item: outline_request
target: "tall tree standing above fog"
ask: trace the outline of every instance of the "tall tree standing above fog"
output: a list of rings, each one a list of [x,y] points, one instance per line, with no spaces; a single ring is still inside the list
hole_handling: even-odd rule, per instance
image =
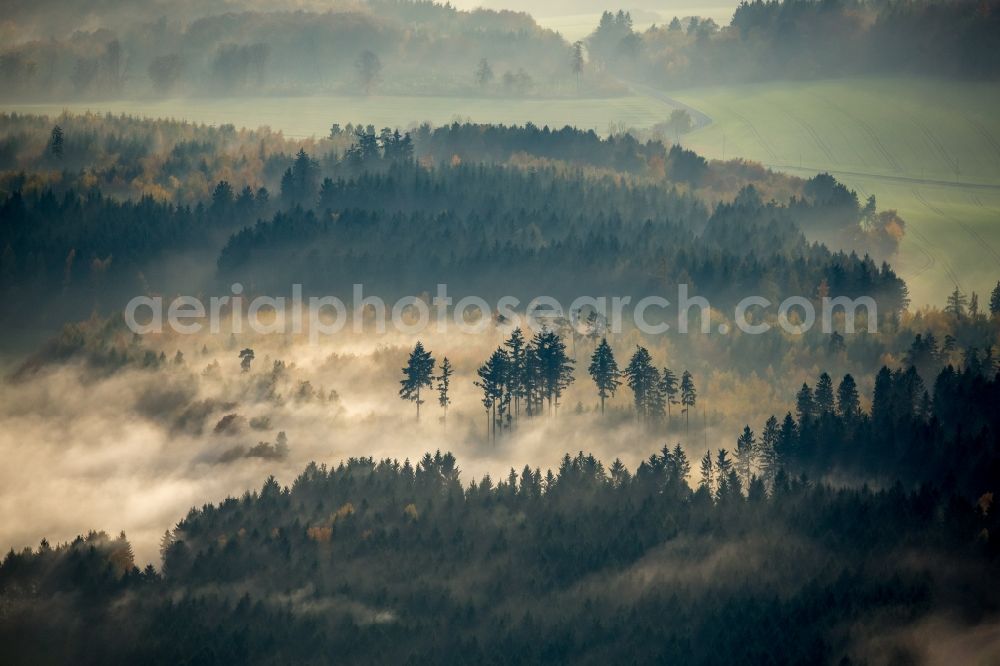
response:
[[[479,62],[476,69],[475,78],[478,85],[483,88],[489,85],[494,80],[494,72],[489,62],[486,58],[482,58]]]
[[[571,60],[571,68],[575,76],[578,92],[580,87],[580,80],[585,64],[583,52],[583,45],[582,41],[575,41],[572,47]]]
[[[801,427],[807,424],[812,419],[815,414],[815,403],[813,390],[804,382],[796,397],[796,403],[797,421]]]
[[[682,375],[680,390],[681,390],[681,402],[685,416],[686,433],[689,433],[689,420],[690,410],[696,405],[697,397],[697,393],[693,378],[690,372],[685,370]]]
[[[613,397],[621,383],[620,379],[621,373],[617,365],[612,349],[608,343],[606,338],[602,338],[601,342],[592,354],[589,372],[597,388],[601,403],[601,414],[605,412],[605,402],[608,397]]]
[[[966,308],[968,301],[966,295],[956,286],[952,293],[948,296],[947,303],[944,311],[953,315],[956,319],[960,319],[966,315]]]
[[[660,389],[665,399],[668,421],[670,418],[670,404],[677,404],[676,396],[678,392],[677,378],[674,372],[668,368],[664,368],[661,376],[660,385]]]
[[[504,343],[509,356],[510,371],[508,385],[514,404],[514,418],[518,419],[520,415],[520,408],[521,400],[527,398],[527,389],[529,384],[527,376],[527,351],[523,333],[520,328],[516,328]]]
[[[365,50],[360,55],[356,63],[356,67],[361,85],[365,95],[369,95],[381,79],[382,64],[378,56],[370,50]]]
[[[701,477],[699,486],[707,489],[710,495],[714,495],[714,467],[711,450],[708,449],[701,461],[700,468]]]
[[[421,387],[432,387],[432,373],[435,362],[430,352],[425,350],[422,343],[418,341],[410,354],[406,365],[402,370],[404,377],[400,382],[401,386],[399,394],[402,399],[416,403],[417,411],[417,419],[419,422],[420,406],[423,402],[420,396]]]
[[[846,374],[841,381],[838,387],[837,392],[838,413],[848,422],[852,422],[860,413],[860,401],[859,396],[854,378],[850,374]]]
[[[1000,315],[1000,281],[998,281],[996,286],[993,290],[991,296],[989,308],[990,308],[990,313],[995,316]]]
[[[451,401],[449,393],[450,381],[453,371],[451,364],[448,358],[445,356],[440,366],[440,373],[437,377],[437,381],[438,401],[443,410],[443,420],[446,426],[447,411]]]
[[[539,362],[541,383],[543,395],[548,404],[550,413],[557,413],[561,396],[564,391],[573,381],[573,361],[566,355],[566,345],[556,332],[542,329],[534,338],[533,342]]]
[[[633,395],[633,399],[637,417],[641,421],[646,421],[650,415],[650,404],[653,398],[653,394],[658,391],[659,374],[652,362],[651,356],[645,347],[638,346],[623,373],[626,378],[626,382]]]
[[[825,414],[833,414],[835,405],[834,402],[834,392],[832,379],[828,373],[822,372],[816,385],[814,399],[817,417]]]
[[[737,440],[736,456],[738,472],[742,478],[744,486],[749,487],[752,475],[754,461],[756,452],[755,450],[756,444],[755,435],[747,424]]]
[[[490,357],[477,371],[479,381],[474,382],[483,392],[482,403],[486,411],[488,419],[488,438],[495,443],[496,439],[496,427],[498,422],[502,423],[505,410],[509,404],[510,394],[507,385],[510,369],[509,356],[506,350],[501,347],[495,350]]]
[[[763,480],[768,488],[773,488],[774,480],[782,464],[778,453],[778,442],[780,434],[780,428],[776,418],[773,414],[766,422],[760,438],[758,456]]]
[[[245,373],[250,371],[252,362],[255,357],[254,350],[251,348],[245,348],[239,352],[239,357],[241,360],[241,371]]]

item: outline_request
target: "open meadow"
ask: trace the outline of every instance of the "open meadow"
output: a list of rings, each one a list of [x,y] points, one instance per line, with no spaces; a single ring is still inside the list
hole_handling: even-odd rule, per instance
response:
[[[965,292],[989,293],[1000,269],[1000,119],[995,112],[1000,106],[1000,90],[988,84],[898,79],[864,79],[717,87],[671,92],[673,97],[706,113],[713,122],[683,138],[684,145],[710,158],[742,157],[803,176],[826,170],[858,192],[860,199],[874,193],[881,208],[896,208],[909,225],[896,266],[907,281],[915,303],[932,302],[940,305],[957,283]]]
[[[896,208],[909,225],[896,265],[909,285],[915,304],[941,303],[956,284],[966,291],[989,292],[1000,267],[1000,118],[993,111],[1000,106],[1000,91],[995,86],[895,78],[745,85],[691,89],[662,94],[641,86],[630,96],[576,100],[501,99],[446,97],[329,96],[219,99],[202,98],[7,106],[5,110],[55,115],[65,109],[78,112],[88,110],[187,119],[212,125],[269,126],[291,137],[324,136],[332,122],[362,122],[382,126],[406,126],[425,121],[437,125],[457,120],[561,126],[568,124],[605,133],[612,126],[647,128],[668,118],[674,99],[705,113],[712,122],[682,138],[682,143],[709,158],[745,158],[805,177],[826,170],[857,191],[861,200],[874,193],[881,208]]]

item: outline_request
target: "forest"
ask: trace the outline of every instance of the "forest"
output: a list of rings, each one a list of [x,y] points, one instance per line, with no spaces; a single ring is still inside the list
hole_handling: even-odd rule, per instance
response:
[[[679,17],[638,30],[626,9],[606,10],[588,37],[572,43],[555,31],[544,29],[527,13],[484,9],[465,10],[425,1],[370,0],[366,2],[284,3],[265,7],[247,3],[185,3],[185,8],[148,3],[126,8],[120,3],[81,3],[56,11],[36,3],[15,2],[9,7],[0,67],[2,99],[21,101],[187,96],[236,96],[251,93],[290,94],[344,93],[353,95],[425,93],[509,98],[528,97],[621,96],[634,80],[661,86],[790,79],[794,80],[894,73],[995,80],[1000,70],[996,47],[1000,7],[995,0],[891,2],[884,0],[755,0],[737,5],[728,26],[696,15]]]
[[[20,662],[72,660],[107,663],[325,662],[331,654],[349,662],[676,661],[703,663],[862,663],[873,654],[897,664],[915,660],[917,639],[900,628],[923,625],[940,640],[962,641],[962,628],[932,619],[956,611],[973,627],[997,610],[996,589],[980,582],[997,576],[997,522],[992,493],[976,494],[1000,472],[996,417],[982,408],[996,403],[1000,382],[975,367],[949,368],[936,378],[934,402],[914,409],[913,386],[906,374],[880,370],[870,414],[859,409],[857,392],[843,379],[833,399],[829,375],[821,375],[814,391],[804,386],[793,415],[767,421],[758,441],[748,426],[730,449],[706,452],[695,491],[691,489],[692,462],[681,445],[654,453],[630,471],[619,459],[607,464],[586,453],[566,454],[556,470],[512,469],[506,478],[463,481],[458,460],[449,453],[427,453],[416,462],[358,457],[331,466],[311,464],[287,487],[270,476],[260,489],[194,509],[161,538],[162,569],[137,567],[127,537],[94,532],[65,544],[7,553],[0,570],[7,619],[0,625],[6,656]],[[916,485],[833,487],[808,476],[834,466],[924,480]],[[870,436],[891,427],[892,440]],[[58,643],[46,639],[53,630],[65,636]]]
[[[886,317],[907,305],[906,287],[886,264],[868,257],[889,257],[905,232],[905,222],[891,211],[877,211],[874,197],[861,205],[856,194],[825,173],[808,180],[786,177],[736,161],[710,163],[688,150],[625,136],[604,138],[581,130],[469,125],[418,128],[412,133],[366,126],[335,127],[311,152],[273,135],[115,117],[66,117],[47,132],[34,116],[5,116],[7,169],[0,178],[3,224],[0,235],[7,307],[20,311],[22,303],[61,285],[79,317],[97,304],[116,303],[122,291],[158,289],[150,266],[172,253],[216,254],[218,272],[194,286],[206,288],[225,280],[252,283],[262,291],[297,282],[313,292],[337,293],[360,281],[396,297],[431,289],[441,281],[483,295],[566,296],[559,286],[581,263],[595,268],[594,284],[574,284],[577,293],[646,295],[665,283],[688,282],[723,307],[735,302],[736,291],[750,285],[772,298],[785,291],[813,296],[822,280],[839,295],[878,297]],[[833,248],[809,242],[804,234],[833,243]],[[511,274],[531,276],[525,285],[509,278]],[[389,234],[399,239],[395,247],[380,241]]]
[[[571,38],[552,14],[418,0],[9,1],[0,15],[0,635],[0,664],[811,664],[891,666],[1000,663],[1000,522],[1000,255],[991,243],[997,124],[985,114],[997,93],[1000,0],[732,0],[730,21],[718,22],[679,2],[616,8],[574,0]]]
[[[888,73],[995,81],[1000,73],[1000,62],[996,50],[1000,5],[993,1],[959,0],[955,2],[895,2],[880,0],[757,0],[740,2],[727,26],[695,16],[636,31],[628,11],[605,11],[595,31],[587,38],[592,60],[625,77],[637,77],[663,87],[689,84],[739,83],[767,80],[810,80],[858,75],[871,76]]]

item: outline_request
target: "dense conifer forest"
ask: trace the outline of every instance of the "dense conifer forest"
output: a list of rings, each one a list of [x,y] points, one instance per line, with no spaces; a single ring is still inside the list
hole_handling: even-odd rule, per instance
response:
[[[735,4],[725,26],[671,1],[630,10],[573,3],[586,27],[572,39],[552,28],[557,17],[420,0],[207,0],[203,2],[15,0],[0,10],[0,576],[0,664],[723,664],[875,666],[1000,663],[1000,362],[1000,281],[989,227],[993,122],[959,100],[993,100],[999,68],[999,0],[757,0]],[[809,124],[827,78],[884,85],[891,153],[849,98],[819,129]],[[322,123],[307,137],[282,124],[216,122],[242,108]],[[912,109],[890,97],[912,77],[954,105]],[[166,103],[209,110],[210,123],[158,116]],[[777,98],[781,148],[772,148],[759,117]],[[638,122],[583,123],[608,107]],[[733,155],[733,144],[764,149],[766,165]],[[948,275],[947,292],[926,293],[927,271]],[[803,135],[825,168],[801,155]]]

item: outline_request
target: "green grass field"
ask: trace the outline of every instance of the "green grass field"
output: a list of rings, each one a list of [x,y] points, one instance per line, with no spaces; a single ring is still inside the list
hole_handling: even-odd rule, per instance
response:
[[[909,285],[915,303],[941,303],[956,283],[965,291],[978,291],[983,299],[1000,278],[1000,114],[1000,87],[986,85],[933,81],[864,79],[809,83],[787,83],[671,91],[671,96],[708,114],[713,123],[682,138],[685,145],[709,157],[746,157],[779,169],[806,176],[825,169],[863,196],[875,194],[881,208],[897,208],[909,226],[896,266]]]
[[[908,232],[895,265],[909,285],[915,304],[941,303],[954,286],[986,296],[1000,275],[1000,113],[1000,86],[901,79],[857,79],[825,82],[768,84],[680,90],[664,94],[638,85],[634,95],[616,98],[571,100],[512,100],[446,97],[330,97],[194,99],[100,102],[85,104],[7,106],[10,111],[57,114],[64,109],[124,112],[151,117],[177,117],[210,124],[230,123],[248,127],[268,125],[293,137],[327,134],[331,122],[359,122],[404,127],[424,121],[439,124],[460,120],[563,126],[568,124],[604,132],[613,124],[644,128],[667,119],[674,99],[706,113],[712,123],[682,138],[684,144],[711,158],[745,157],[804,177],[827,170],[865,197],[875,194],[881,208],[896,208],[908,223]]]

